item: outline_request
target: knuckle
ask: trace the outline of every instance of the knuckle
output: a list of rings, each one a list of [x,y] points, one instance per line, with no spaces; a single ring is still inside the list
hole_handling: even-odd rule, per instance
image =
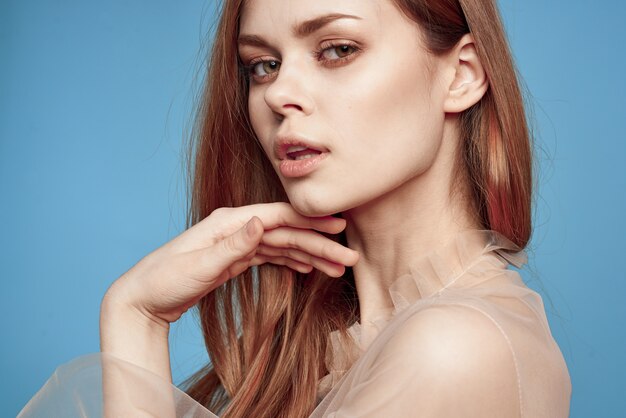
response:
[[[226,207],[219,207],[211,212],[211,216],[218,217],[224,217],[228,215],[232,210],[232,208]]]
[[[276,202],[276,206],[280,209],[284,210],[288,210],[291,207],[290,204],[289,204],[285,202]]]
[[[289,203],[283,202],[277,202],[277,207],[278,211],[277,216],[281,223],[287,223],[290,219],[293,211],[292,207]]]
[[[291,258],[299,262],[310,264],[313,262],[314,257],[310,254],[306,252],[300,251],[293,251],[293,255]]]
[[[225,208],[217,208],[213,210],[210,215],[213,216],[219,216],[223,213],[223,209]]]
[[[299,252],[293,249],[289,248],[284,251],[284,255],[289,258],[294,260],[298,260],[300,258],[298,253]]]
[[[327,243],[323,243],[320,249],[320,254],[323,258],[328,259],[332,259],[333,253],[331,244]]]
[[[296,233],[292,231],[291,231],[287,233],[286,240],[288,247],[293,248],[298,248],[298,237]]]
[[[240,240],[236,239],[235,240],[235,236],[230,236],[220,242],[224,251],[229,254],[241,254],[244,249],[242,244]]]
[[[286,224],[288,220],[286,214],[283,212],[285,211],[280,210],[276,215],[277,224],[284,225]]]

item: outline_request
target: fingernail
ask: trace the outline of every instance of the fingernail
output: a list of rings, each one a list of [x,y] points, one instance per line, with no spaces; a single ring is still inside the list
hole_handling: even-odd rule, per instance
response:
[[[249,237],[253,237],[255,233],[255,228],[254,223],[252,218],[246,225],[246,232],[248,236]]]

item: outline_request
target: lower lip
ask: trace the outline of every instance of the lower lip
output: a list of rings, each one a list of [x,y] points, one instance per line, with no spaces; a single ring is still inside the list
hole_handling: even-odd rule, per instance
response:
[[[301,177],[309,174],[317,168],[322,160],[326,158],[327,153],[322,153],[316,156],[299,160],[282,160],[279,166],[280,171],[284,177],[291,178]]]

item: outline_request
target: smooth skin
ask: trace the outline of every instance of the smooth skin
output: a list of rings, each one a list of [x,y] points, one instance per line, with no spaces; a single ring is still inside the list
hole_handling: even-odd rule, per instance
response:
[[[234,208],[221,208],[177,237],[144,258],[115,282],[104,297],[101,316],[101,350],[146,368],[171,381],[167,343],[169,324],[176,321],[204,296],[228,280],[253,266],[268,263],[287,266],[301,272],[310,272],[314,267],[333,277],[340,277],[345,272],[345,266],[352,266],[358,261],[358,253],[324,236],[319,233],[337,234],[345,228],[346,220],[333,217],[307,217],[296,212],[290,204],[278,202]]]
[[[280,178],[290,202],[298,212],[311,216],[322,216],[341,212],[347,221],[346,234],[349,247],[360,252],[361,258],[353,269],[360,306],[361,325],[393,306],[387,289],[396,278],[408,272],[408,266],[417,256],[446,243],[461,230],[480,228],[480,223],[468,207],[465,189],[451,195],[459,143],[458,114],[479,101],[488,88],[488,80],[478,57],[472,36],[467,34],[446,54],[434,57],[424,46],[420,27],[400,12],[390,0],[315,0],[254,0],[247,3],[240,20],[239,55],[242,63],[251,69],[248,108],[253,129]],[[284,178],[278,169],[281,161],[274,151],[277,138],[290,135],[305,137],[328,150],[328,154],[313,173],[303,177]],[[327,19],[312,25],[317,17],[330,15]],[[317,30],[310,32],[296,30],[314,26]]]
[[[336,278],[342,275],[346,266],[353,266],[363,322],[391,304],[387,288],[394,278],[408,271],[408,266],[416,255],[444,242],[461,230],[478,227],[475,218],[468,212],[463,193],[450,194],[458,141],[457,114],[479,101],[489,85],[469,34],[465,36],[450,52],[438,57],[429,56],[422,45],[417,25],[401,14],[389,0],[314,0],[250,0],[241,18],[240,34],[255,35],[267,40],[267,46],[240,45],[239,54],[244,64],[274,60],[281,65],[271,77],[251,79],[249,110],[253,128],[274,167],[279,167],[273,148],[279,134],[297,133],[323,144],[330,152],[317,170],[303,178],[281,179],[291,202],[218,209],[205,219],[139,262],[113,284],[103,299],[101,314],[101,350],[150,370],[171,382],[168,343],[169,325],[206,294],[245,269],[268,262],[303,271],[317,268]],[[302,37],[290,31],[294,25],[327,13],[343,13],[360,17],[333,21]],[[335,234],[345,230],[351,250],[323,236],[320,232]],[[261,64],[255,68],[255,74],[264,76],[277,67]],[[357,45],[358,50],[327,46],[330,42]],[[341,54],[351,58],[327,65]],[[345,221],[329,215],[342,212]],[[323,51],[321,61],[316,51]]]

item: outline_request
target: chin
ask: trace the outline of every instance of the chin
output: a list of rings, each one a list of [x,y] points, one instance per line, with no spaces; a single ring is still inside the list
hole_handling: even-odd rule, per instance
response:
[[[289,202],[296,211],[304,216],[315,217],[330,216],[346,212],[361,207],[365,206],[369,203],[376,200],[383,195],[384,188],[361,189],[360,193],[350,188],[336,183],[334,187],[306,187],[301,184],[299,185],[287,185],[285,188]]]
[[[298,195],[288,194],[289,200],[290,203],[297,212],[304,216],[315,217],[319,217],[333,215],[342,212],[348,208],[345,203],[333,196],[330,196],[318,193],[314,196],[308,195]]]
[[[332,206],[327,204],[325,205],[317,203],[307,202],[301,202],[297,200],[290,200],[291,204],[297,212],[304,216],[313,217],[319,217],[331,215],[341,211],[339,210],[335,210]]]

